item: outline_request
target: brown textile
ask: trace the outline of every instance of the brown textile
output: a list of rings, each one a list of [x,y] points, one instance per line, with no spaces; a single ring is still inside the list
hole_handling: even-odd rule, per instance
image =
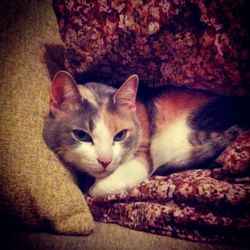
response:
[[[65,63],[66,69],[77,76],[81,73],[92,72],[96,76],[110,84],[119,84],[132,73],[138,74],[142,83],[152,86],[157,86],[169,83],[177,85],[210,90],[221,93],[242,95],[249,94],[250,72],[250,56],[249,45],[250,37],[248,17],[249,13],[249,1],[245,0],[228,1],[224,0],[205,1],[195,0],[151,0],[145,1],[139,0],[117,1],[99,0],[85,1],[69,0],[65,1],[59,0],[54,0],[54,8],[58,20],[61,36],[66,48]]]
[[[48,148],[42,138],[42,134],[45,115],[49,112],[48,106],[49,100],[49,88],[51,80],[46,69],[46,65],[41,62],[39,55],[41,51],[41,45],[45,43],[52,44],[60,44],[60,38],[58,34],[56,19],[54,18],[50,0],[40,1],[22,0],[24,1],[0,0],[0,28],[1,32],[0,45],[0,60],[1,64],[0,89],[0,184],[0,227],[1,249],[28,249],[20,245],[7,248],[5,234],[14,239],[13,234],[9,234],[8,229],[16,231],[16,220],[30,229],[35,230],[46,230],[52,233],[85,235],[91,233],[95,226],[93,219],[83,195],[76,184],[72,175]],[[52,248],[48,243],[46,248]]]

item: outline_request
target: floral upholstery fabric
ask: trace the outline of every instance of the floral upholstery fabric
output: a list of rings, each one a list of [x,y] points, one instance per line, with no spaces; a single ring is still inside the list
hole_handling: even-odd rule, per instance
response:
[[[95,198],[87,197],[88,204],[96,220],[106,222],[112,222],[132,228],[147,231],[154,233],[199,241],[212,242],[217,242],[221,241],[228,242],[244,241],[250,230],[250,180],[249,176],[250,168],[250,130],[243,133],[236,139],[234,143],[225,150],[217,160],[221,166],[212,170],[204,169],[190,170],[172,174],[164,177],[158,176],[154,176],[128,192],[116,195],[112,195],[102,198]]]
[[[89,1],[67,0],[54,0],[54,7],[58,20],[61,36],[66,48],[65,63],[66,69],[79,78],[87,72],[111,84],[119,84],[127,78],[129,74],[135,73],[139,75],[142,83],[153,86],[171,84],[206,89],[226,94],[235,94],[240,95],[249,94],[250,70],[250,55],[249,51],[250,31],[247,8],[249,4],[247,0],[228,1],[222,0],[207,1],[193,0],[172,0],[164,1],[149,0],[145,1],[139,0],[118,1],[98,0]]]
[[[250,95],[250,57],[249,44],[250,36],[247,11],[249,3],[245,0],[228,1],[222,0],[207,1],[193,0],[144,0],[113,1],[103,0],[82,1],[74,0],[53,0],[54,9],[56,14],[62,39],[65,46],[65,68],[72,73],[78,82],[89,80],[96,80],[116,86],[122,83],[130,74],[135,73],[139,75],[140,83],[150,86],[158,86],[170,84],[192,88],[206,89],[214,92],[230,95]],[[181,238],[210,242],[242,240],[243,236],[249,235],[250,223],[249,203],[250,187],[250,144],[250,130],[241,134],[236,140],[217,160],[215,169],[191,170],[174,174],[164,177],[155,176],[126,193],[93,199],[87,196],[87,200],[95,220],[115,223],[136,229],[164,235],[169,235]]]

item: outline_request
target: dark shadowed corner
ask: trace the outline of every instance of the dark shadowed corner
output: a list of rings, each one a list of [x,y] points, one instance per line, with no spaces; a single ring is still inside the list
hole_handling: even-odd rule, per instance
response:
[[[59,44],[44,44],[42,48],[41,49],[41,61],[46,65],[51,81],[57,72],[61,70],[65,70],[64,63],[64,49],[63,45]]]
[[[52,80],[54,76],[58,71],[62,70],[66,70],[64,63],[65,59],[65,49],[63,45],[61,44],[44,44],[41,49],[40,55],[41,57],[41,62],[45,64],[51,80]],[[118,86],[122,84],[122,82],[114,82],[114,80],[112,80],[111,74],[106,73],[99,70],[103,66],[101,62],[100,61],[100,65],[97,61],[94,69],[90,69],[84,72],[80,73],[74,73],[73,76],[75,80],[78,84],[84,84],[88,82],[99,82],[110,85],[114,85]],[[124,76],[124,80],[126,79]]]

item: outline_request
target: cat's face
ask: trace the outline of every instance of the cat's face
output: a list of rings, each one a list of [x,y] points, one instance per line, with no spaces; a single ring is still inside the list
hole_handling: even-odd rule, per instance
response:
[[[118,90],[101,84],[91,83],[81,86],[77,86],[71,76],[65,72],[59,72],[54,78],[51,89],[50,114],[45,121],[44,134],[45,141],[52,150],[66,161],[73,164],[76,168],[98,178],[104,177],[115,171],[124,160],[132,156],[138,145],[140,138],[140,129],[136,114],[136,106],[135,101],[138,83],[138,76],[131,76]]]

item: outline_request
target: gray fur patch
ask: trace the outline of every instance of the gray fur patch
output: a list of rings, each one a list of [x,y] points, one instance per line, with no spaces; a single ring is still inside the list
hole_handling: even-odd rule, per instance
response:
[[[105,104],[109,103],[112,99],[116,91],[116,89],[112,87],[104,85],[100,83],[91,82],[84,85],[84,86],[88,88],[90,90],[94,97],[96,102],[100,107]]]

